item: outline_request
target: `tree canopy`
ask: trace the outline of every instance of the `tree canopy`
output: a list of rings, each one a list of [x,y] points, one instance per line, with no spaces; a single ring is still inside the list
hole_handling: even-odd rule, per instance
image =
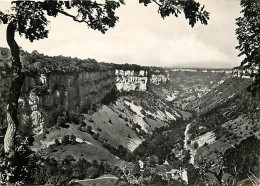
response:
[[[95,1],[85,0],[73,0],[71,1],[13,1],[11,9],[13,13],[7,14],[0,12],[0,19],[2,23],[7,24],[11,22],[15,24],[15,28],[19,33],[20,35],[24,35],[26,39],[29,39],[30,41],[47,38],[49,30],[48,30],[47,26],[49,22],[47,16],[57,17],[60,14],[70,17],[75,21],[81,23],[85,23],[89,28],[100,31],[104,33],[110,28],[115,26],[115,23],[120,19],[115,15],[115,11],[121,4],[125,4],[123,0],[118,1],[104,0],[102,4]],[[177,16],[183,12],[185,13],[185,18],[189,20],[189,24],[193,27],[197,21],[201,21],[202,24],[207,24],[207,20],[209,19],[209,13],[204,10],[204,6],[201,7],[200,3],[196,2],[193,0],[184,1],[172,0],[159,0],[158,2],[155,0],[140,0],[139,2],[144,4],[146,6],[154,1],[159,6],[158,11],[162,18],[172,15]],[[77,10],[75,11],[69,11],[71,10]]]
[[[192,27],[196,24],[197,21],[199,21],[203,24],[207,25],[207,21],[209,18],[209,13],[203,9],[206,7],[204,6],[201,7],[199,2],[196,2],[192,0],[186,0],[188,1],[180,0],[181,1],[175,0],[139,0],[140,3],[142,3],[146,6],[152,2],[156,3],[159,7],[158,12],[161,16],[163,18],[167,17],[168,16],[173,15],[176,17],[183,12],[185,16],[186,19],[188,19],[189,23]]]
[[[101,31],[103,33],[109,29],[107,28],[113,27],[119,18],[115,14],[115,9],[120,6],[120,2],[111,1],[107,1],[103,4],[99,4],[95,1],[40,1],[13,1],[11,9],[13,13],[9,14],[5,14],[2,12],[0,12],[0,17],[3,23],[6,24],[12,22],[16,25],[16,31],[18,31],[20,35],[24,35],[26,39],[28,39],[31,41],[39,39],[43,39],[48,37],[48,32],[47,26],[49,22],[47,19],[47,16],[57,17],[60,14],[70,17],[75,21],[80,23],[82,22],[87,24],[92,29]],[[76,15],[71,14],[67,11],[74,8],[77,10]]]
[[[241,65],[243,65],[247,67],[254,66],[259,68],[260,66],[260,49],[259,45],[260,41],[260,1],[258,0],[241,0],[241,5],[244,9],[240,12],[244,15],[236,19],[236,23],[238,26],[237,30],[236,28],[236,33],[239,44],[236,48],[240,51],[239,56],[240,56],[244,55],[245,57],[241,63]],[[255,82],[249,87],[250,91],[254,94],[260,89],[260,73],[258,69],[258,73],[255,76]]]

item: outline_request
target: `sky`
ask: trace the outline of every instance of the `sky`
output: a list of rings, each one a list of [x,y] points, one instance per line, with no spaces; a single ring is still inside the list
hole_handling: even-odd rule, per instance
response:
[[[39,40],[32,43],[24,38],[16,34],[16,41],[21,47],[29,52],[36,50],[41,53],[52,56],[57,55],[76,57],[83,59],[89,58],[93,58],[100,62],[125,63],[149,66],[192,67],[217,68],[231,68],[240,65],[242,58],[237,57],[239,52],[235,48],[238,44],[235,34],[236,25],[235,18],[239,17],[241,8],[238,0],[198,0],[210,14],[210,19],[207,25],[203,25],[198,22],[192,29],[183,15],[177,18],[173,16],[162,19],[157,11],[158,7],[154,4],[145,7],[136,0],[125,0],[126,4],[121,6],[116,12],[119,19],[115,27],[110,29],[104,34],[94,30],[89,29],[85,24],[74,22],[71,18],[60,15],[56,18],[48,18],[50,22],[49,26],[50,32],[47,39]],[[5,36],[6,30],[6,25],[0,25],[0,47],[8,47]],[[8,8],[10,3],[5,0],[0,0],[0,11]]]

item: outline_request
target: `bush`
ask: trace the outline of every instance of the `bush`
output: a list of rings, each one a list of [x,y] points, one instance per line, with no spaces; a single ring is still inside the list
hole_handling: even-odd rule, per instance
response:
[[[82,121],[81,126],[83,127],[87,126],[86,122],[84,121]]]
[[[97,178],[99,175],[99,170],[96,168],[92,166],[87,169],[87,173],[88,177],[94,179],[92,178]]]
[[[93,138],[96,140],[98,140],[98,139],[100,135],[100,133],[96,132],[98,133],[93,134]]]
[[[65,122],[66,122],[64,117],[60,116],[58,116],[57,121],[58,126],[66,128],[65,127]]]
[[[56,137],[54,141],[55,145],[59,146],[61,144],[59,140],[58,140]]]
[[[200,146],[199,145],[196,141],[194,144],[194,148],[196,149]]]
[[[93,134],[92,130],[92,126],[87,126],[87,132],[91,134],[92,132]]]
[[[62,139],[62,144],[64,144],[65,145],[70,144],[70,139],[69,135],[65,135]]]
[[[32,146],[34,141],[35,141],[34,136],[29,136],[28,138],[28,142],[29,144],[27,145]]]
[[[96,129],[101,132],[102,132],[102,129],[99,127]]]
[[[140,169],[139,165],[135,165],[132,171],[132,173],[135,177],[139,177],[140,175]]]
[[[29,158],[32,153],[28,147],[28,142],[24,137],[18,136],[17,137],[17,142],[18,142],[15,146],[16,155],[15,156],[10,163],[10,159],[5,158],[3,154],[0,157],[0,185],[22,185],[26,182],[30,182],[32,178],[31,177],[31,171],[29,163],[30,159]]]
[[[67,122],[71,123],[71,122],[77,125],[80,124],[80,119],[81,121],[80,117],[81,118],[79,110],[78,112],[72,111],[68,113]]]
[[[70,140],[72,144],[76,144],[77,143],[76,138],[76,136],[75,135],[71,135],[70,138]]]
[[[88,121],[92,123],[94,123],[94,120],[90,117]]]

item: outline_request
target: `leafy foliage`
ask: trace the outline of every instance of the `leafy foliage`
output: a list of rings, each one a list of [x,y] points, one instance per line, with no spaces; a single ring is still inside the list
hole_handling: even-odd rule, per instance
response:
[[[132,70],[137,71],[144,70],[148,70],[148,68],[146,67],[135,64],[131,64],[125,63],[127,64],[114,64],[112,65],[116,68],[115,69],[125,70],[123,71],[128,70]]]
[[[15,157],[11,161],[5,157],[4,156],[3,148],[2,150],[3,145],[1,140],[0,149],[1,149],[0,156],[0,184],[7,184],[5,183],[17,184],[19,185],[24,183],[30,180],[30,176],[31,172],[29,163],[30,159],[30,155],[32,154],[28,147],[29,146],[28,141],[24,136],[18,135],[16,140],[18,141],[18,142],[15,147],[17,153]]]
[[[84,159],[80,159],[76,161],[73,157],[69,155],[64,160],[58,161],[52,158],[46,158],[40,157],[38,153],[34,153],[28,149],[28,139],[18,134],[17,139],[19,143],[16,144],[16,150],[17,154],[12,162],[4,157],[3,149],[2,148],[3,144],[0,144],[0,184],[3,185],[7,184],[7,183],[19,185],[26,184],[32,185],[33,184],[42,185],[46,184],[55,185],[67,185],[73,179],[96,178],[104,174],[112,174],[119,177],[122,175],[122,171],[119,167],[110,165],[106,163],[102,162],[98,163],[95,159],[92,163]],[[72,135],[62,139],[62,143],[70,143],[74,143],[76,137]],[[58,140],[56,140],[59,144]]]
[[[29,39],[31,42],[35,40],[46,38],[48,37],[48,30],[47,26],[49,22],[47,19],[47,15],[50,16],[55,17],[61,14],[72,18],[73,21],[86,23],[89,28],[100,31],[104,34],[110,27],[114,27],[116,22],[118,18],[115,14],[115,9],[119,7],[121,3],[114,1],[107,1],[106,0],[104,4],[100,4],[95,1],[45,1],[41,2],[37,1],[13,1],[11,9],[16,13],[9,14],[5,14],[2,12],[0,12],[0,18],[4,24],[11,23],[16,25],[16,29],[20,35],[25,35],[25,38]],[[76,9],[77,14],[75,15],[68,13],[68,9]]]
[[[258,0],[241,0],[241,5],[244,9],[240,12],[244,15],[243,16],[236,19],[236,23],[238,26],[237,30],[236,28],[236,33],[239,44],[240,45],[235,48],[240,51],[239,56],[245,55],[245,57],[241,63],[241,65],[245,65],[249,67],[253,65],[259,67],[260,67],[260,50],[259,46],[260,40],[260,1]],[[256,80],[255,81],[249,88],[249,89],[253,94],[254,96],[260,89],[260,72],[258,69],[258,73],[255,76]]]
[[[172,149],[177,148],[178,148],[179,144],[182,144],[183,142],[185,127],[186,127],[185,122],[181,120],[176,120],[178,121],[172,122],[169,127],[165,127],[157,128],[156,129],[151,136],[150,136],[137,147],[133,153],[136,159],[148,159],[152,156],[154,156],[158,158],[158,162],[157,163],[161,164],[166,160],[172,159],[170,158],[171,156],[174,160],[175,155],[172,153]]]
[[[31,54],[24,52],[21,58],[21,59],[23,63],[23,69],[24,73],[28,74],[37,73],[41,73],[45,74],[52,73],[69,73],[85,71],[100,71],[112,69],[112,65],[103,63],[98,63],[96,60],[92,59],[87,59],[83,60],[76,58],[67,57],[61,56],[54,56],[52,57],[38,53],[37,51],[33,51]]]
[[[71,18],[75,21],[81,23],[85,23],[90,28],[105,33],[109,28],[114,27],[119,18],[115,14],[115,10],[122,4],[124,4],[123,1],[109,1],[107,0],[103,3],[99,3],[95,1],[75,1],[42,1],[44,2],[36,1],[13,1],[11,9],[16,13],[6,14],[0,11],[0,19],[2,23],[6,24],[11,22],[12,24],[16,25],[16,29],[20,35],[23,35],[32,42],[32,41],[49,37],[48,36],[48,30],[47,26],[49,22],[47,16],[57,17],[58,15],[62,14]],[[200,3],[191,0],[185,1],[158,0],[160,2],[154,1],[159,7],[158,11],[163,19],[164,18],[172,14],[177,17],[183,11],[185,15],[185,18],[189,20],[189,24],[193,27],[198,20],[200,20],[202,24],[207,24],[207,20],[209,19],[209,13],[204,10],[204,6],[200,7]],[[148,0],[140,0],[139,2],[147,5],[152,2]],[[70,14],[70,9],[75,9],[76,15]]]
[[[249,173],[253,174],[258,177],[260,172],[259,167],[260,169],[259,158],[260,151],[259,147],[260,145],[260,141],[256,136],[252,136],[244,140],[238,145],[226,151],[224,155],[224,164],[227,170],[226,171],[230,173],[237,181],[242,180],[248,178]]]
[[[142,3],[146,6],[154,1],[159,7],[158,11],[162,18],[169,17],[167,16],[173,15],[176,17],[183,12],[185,16],[186,19],[188,19],[189,23],[192,27],[196,24],[197,21],[199,21],[203,24],[207,25],[207,21],[209,20],[209,14],[208,12],[204,10],[204,6],[201,7],[200,3],[193,0],[184,1],[180,0],[181,1],[175,0],[139,0],[140,3]]]
[[[31,53],[22,50],[20,55],[23,68],[22,70],[26,75],[33,76],[41,74],[56,73],[73,73],[85,71],[91,71],[89,72],[110,70],[114,69],[113,65],[108,63],[99,63],[94,59],[84,59],[75,58],[60,56],[50,56],[42,54],[36,51],[34,51]],[[1,72],[5,72],[7,73],[11,72],[11,60],[12,62],[10,51],[9,49],[0,47],[0,68]]]
[[[65,185],[67,185],[73,179],[96,178],[104,174],[112,174],[116,176],[121,176],[123,171],[116,166],[112,166],[108,164],[103,162],[99,163],[95,160],[90,162],[84,159],[74,160],[72,156],[67,156],[63,161],[58,161],[52,158],[46,158],[46,159],[36,156],[31,159],[31,171],[33,172],[30,183],[37,184]],[[113,170],[118,170],[116,171]]]

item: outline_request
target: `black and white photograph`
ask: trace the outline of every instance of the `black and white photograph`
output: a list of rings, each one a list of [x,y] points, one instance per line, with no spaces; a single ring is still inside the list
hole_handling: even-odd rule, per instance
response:
[[[260,0],[72,0],[68,1],[54,0],[15,1],[9,0],[0,0],[0,185],[11,185],[116,186],[260,186]]]

